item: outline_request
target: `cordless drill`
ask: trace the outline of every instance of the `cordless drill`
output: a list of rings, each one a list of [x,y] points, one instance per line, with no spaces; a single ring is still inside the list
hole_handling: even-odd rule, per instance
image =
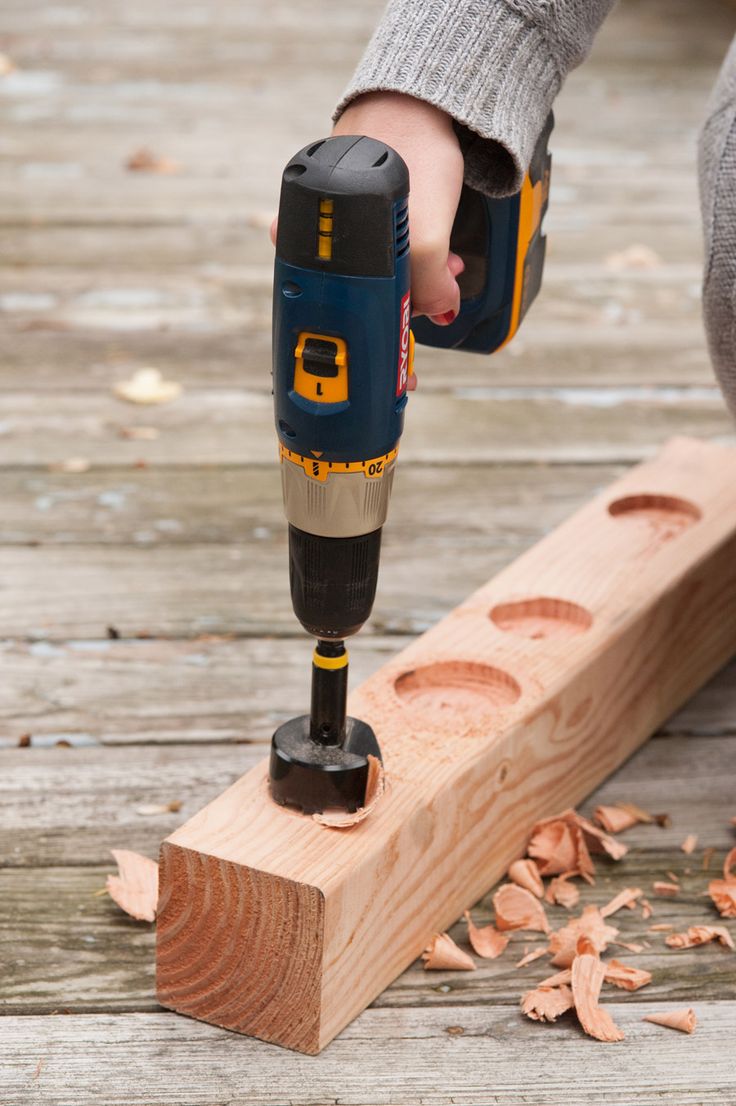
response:
[[[293,610],[306,631],[316,638],[312,661],[311,712],[282,724],[272,736],[270,786],[273,799],[309,814],[334,807],[353,812],[364,804],[370,756],[382,758],[376,736],[368,723],[346,716],[348,657],[344,639],[357,632],[370,616],[376,590],[382,527],[386,518],[413,364],[409,262],[408,171],[401,157],[387,145],[363,136],[339,136],[308,145],[293,157],[283,172],[277,233],[273,309],[273,388],[285,511],[289,526],[289,573]],[[464,186],[450,244],[463,258],[467,268],[459,279],[462,299],[458,318],[446,328],[415,320],[417,340],[429,345],[492,352],[511,338],[540,285],[545,243],[540,224],[546,208],[550,165],[547,142],[552,123],[549,119],[520,193],[494,201]]]

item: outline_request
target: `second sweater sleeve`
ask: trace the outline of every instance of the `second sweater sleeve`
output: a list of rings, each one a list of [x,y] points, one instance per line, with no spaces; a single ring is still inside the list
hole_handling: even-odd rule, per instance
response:
[[[595,33],[616,0],[391,0],[335,112],[335,120],[355,97],[369,91],[399,91],[435,105],[455,119],[465,159],[465,173],[468,184],[491,195],[507,195],[519,189],[544,121],[568,71],[585,59]]]

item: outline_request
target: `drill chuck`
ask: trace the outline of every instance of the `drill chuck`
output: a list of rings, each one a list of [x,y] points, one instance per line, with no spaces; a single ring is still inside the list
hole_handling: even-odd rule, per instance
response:
[[[370,616],[376,592],[381,538],[381,529],[353,537],[335,538],[309,533],[289,525],[289,573],[292,602],[295,614],[307,632],[321,639],[342,639],[357,632]]]

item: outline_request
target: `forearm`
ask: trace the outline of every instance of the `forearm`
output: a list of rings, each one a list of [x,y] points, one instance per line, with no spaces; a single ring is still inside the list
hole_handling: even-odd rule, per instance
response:
[[[456,121],[465,160],[465,176],[469,184],[491,194],[504,195],[519,189],[538,135],[567,73],[586,57],[595,33],[616,0],[509,0],[391,0],[335,113],[336,119],[349,102],[365,92],[380,90],[402,92],[439,107]]]

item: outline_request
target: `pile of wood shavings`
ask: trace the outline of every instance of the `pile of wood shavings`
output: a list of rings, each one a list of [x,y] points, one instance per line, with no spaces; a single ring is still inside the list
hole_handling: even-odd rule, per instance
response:
[[[629,804],[596,808],[593,823],[570,809],[534,825],[527,847],[528,857],[513,862],[508,871],[508,881],[497,889],[493,898],[495,924],[479,927],[473,923],[469,911],[465,911],[470,946],[479,958],[495,959],[504,953],[509,943],[508,931],[519,930],[545,933],[549,942],[526,953],[514,966],[522,967],[546,955],[558,970],[521,996],[522,1012],[532,1020],[550,1022],[573,1009],[584,1032],[606,1043],[622,1040],[625,1035],[598,1001],[604,984],[634,992],[652,982],[651,972],[602,957],[612,943],[638,953],[645,946],[618,941],[619,929],[605,920],[620,910],[640,908],[644,920],[652,916],[653,909],[640,888],[626,888],[601,908],[590,904],[558,930],[551,929],[542,901],[572,909],[579,903],[579,887],[571,882],[577,876],[592,884],[596,881],[592,854],[603,853],[618,861],[628,852],[627,846],[612,836],[638,823],[669,825],[668,815],[651,815]],[[475,970],[476,964],[446,933],[435,936],[423,953],[425,970]],[[709,881],[708,894],[723,917],[736,917],[736,847],[726,857],[722,878]],[[734,950],[734,941],[725,926],[692,925],[683,933],[668,933],[664,943],[671,949],[691,948],[714,941]],[[691,1034],[697,1022],[694,1010],[688,1009],[649,1014],[643,1020]],[[680,890],[677,875],[668,872],[671,882],[657,881],[653,886],[654,893],[675,898]],[[698,840],[692,834],[683,841],[683,852],[691,854]],[[673,925],[653,925],[649,931],[670,931]],[[543,877],[552,877],[545,888]]]

